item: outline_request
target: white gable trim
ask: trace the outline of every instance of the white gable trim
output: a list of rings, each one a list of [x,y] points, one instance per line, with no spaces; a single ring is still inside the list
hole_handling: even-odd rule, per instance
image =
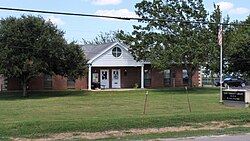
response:
[[[98,54],[93,58],[86,63],[91,64],[98,58],[108,51],[115,46],[118,45],[127,51],[128,51],[128,48],[127,48],[123,45],[118,42],[116,42],[110,46],[106,49],[100,53]]]

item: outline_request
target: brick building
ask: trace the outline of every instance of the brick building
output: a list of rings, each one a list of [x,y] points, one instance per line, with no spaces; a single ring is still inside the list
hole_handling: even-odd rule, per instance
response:
[[[187,71],[181,67],[173,67],[163,70],[157,70],[152,68],[150,62],[139,62],[135,60],[128,50],[128,47],[124,45],[117,42],[112,43],[108,43],[99,45],[87,45],[82,47],[88,60],[88,72],[86,77],[80,78],[76,80],[71,79],[66,77],[56,76],[42,75],[36,78],[32,79],[29,85],[29,89],[34,90],[43,90],[50,89],[55,90],[78,89],[93,89],[93,87],[97,86],[105,88],[133,88],[137,84],[139,88],[152,88],[175,87],[179,87],[187,84]],[[15,90],[20,89],[20,85],[16,79],[8,79],[8,90]],[[200,75],[198,69],[192,79],[194,86],[199,86]]]

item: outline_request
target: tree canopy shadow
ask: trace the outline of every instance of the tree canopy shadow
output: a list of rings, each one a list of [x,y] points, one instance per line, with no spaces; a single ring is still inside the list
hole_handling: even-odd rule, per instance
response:
[[[218,88],[206,87],[195,87],[193,88],[189,90],[188,91],[187,89],[188,93],[197,94],[212,94],[218,92],[219,90]],[[158,92],[163,93],[161,92],[165,93],[178,94],[185,94],[186,92],[186,91],[185,87],[178,87],[174,88],[170,88],[154,89],[147,89],[150,91]]]
[[[49,91],[28,91],[28,95],[25,97],[22,96],[22,92],[20,91],[12,91],[0,92],[0,101],[3,100],[21,100],[38,99],[44,99],[56,97],[62,97],[79,96],[86,96],[90,94],[88,91],[74,90],[56,91],[52,91],[47,90]]]

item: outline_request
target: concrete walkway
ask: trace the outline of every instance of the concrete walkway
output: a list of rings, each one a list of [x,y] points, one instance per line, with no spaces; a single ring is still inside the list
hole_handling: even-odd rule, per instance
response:
[[[108,88],[110,89],[100,89],[90,90],[93,91],[126,91],[139,90],[149,90],[144,88],[143,89],[141,88],[134,88],[122,89],[118,88],[120,89],[112,89]]]

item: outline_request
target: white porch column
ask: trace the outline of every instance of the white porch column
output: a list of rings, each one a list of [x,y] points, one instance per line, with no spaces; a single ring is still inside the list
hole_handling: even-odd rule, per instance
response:
[[[91,70],[91,64],[89,64],[88,67],[88,90],[91,90],[91,73],[92,75]]]
[[[141,88],[144,88],[144,64],[142,64],[141,69]]]

